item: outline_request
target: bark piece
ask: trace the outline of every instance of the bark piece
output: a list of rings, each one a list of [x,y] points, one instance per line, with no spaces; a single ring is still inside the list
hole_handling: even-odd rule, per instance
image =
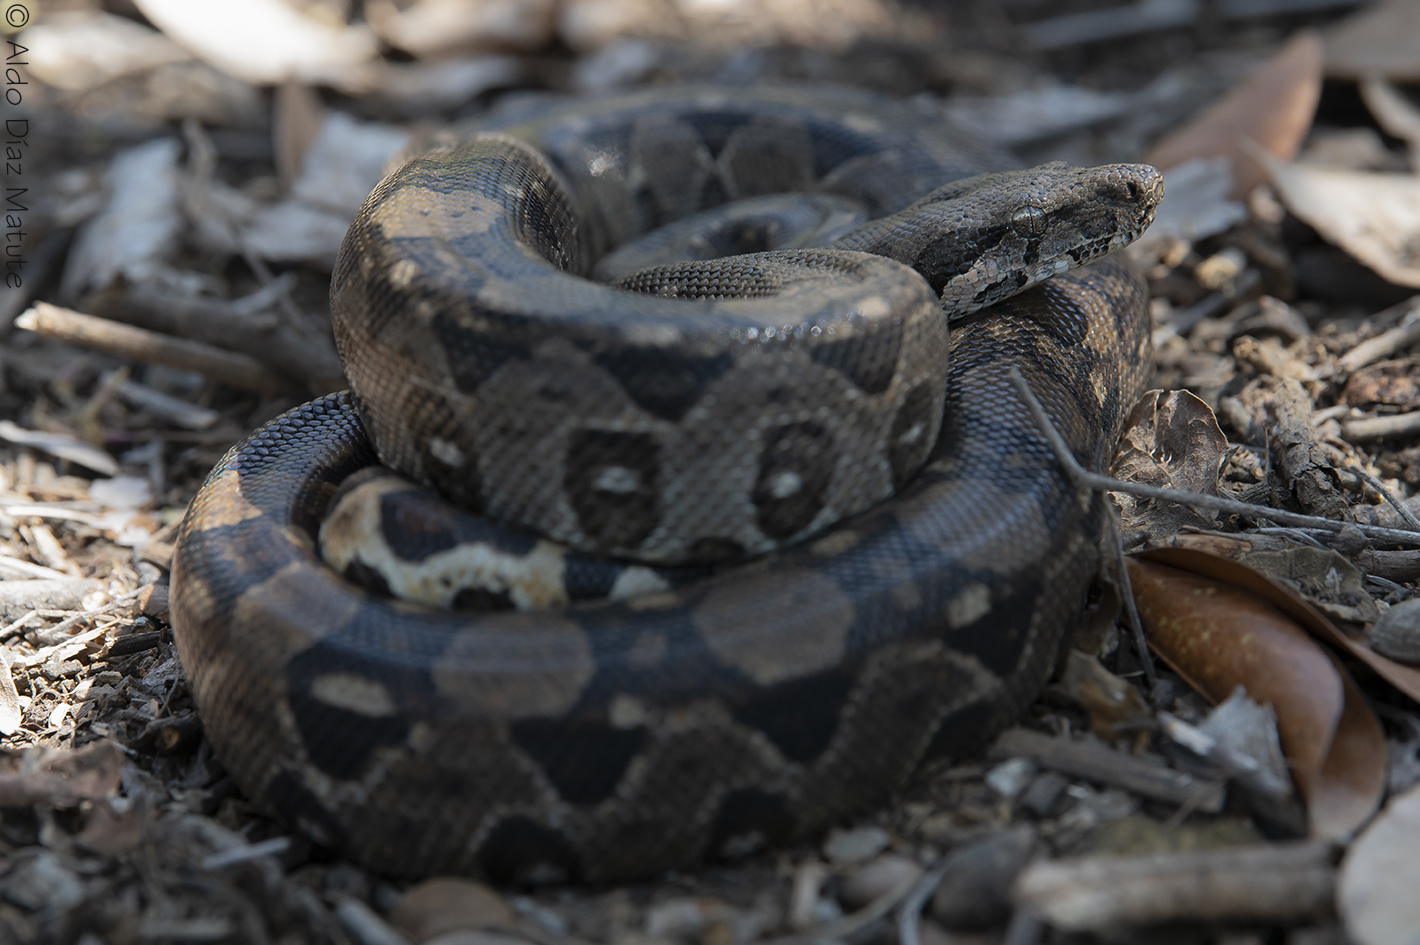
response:
[[[1020,756],[1032,759],[1042,766],[1054,769],[1068,775],[1115,786],[1155,800],[1187,805],[1205,812],[1216,812],[1222,808],[1222,785],[1198,779],[1189,774],[1147,762],[1101,745],[1052,737],[1033,731],[1017,728],[1003,733],[992,747],[990,755],[995,758]]]
[[[17,326],[68,342],[118,355],[200,373],[214,380],[241,389],[268,396],[276,396],[291,390],[288,382],[248,356],[126,325],[38,301],[15,321]]]
[[[1029,866],[1016,881],[1015,894],[1019,905],[1054,925],[1071,931],[1098,930],[1121,925],[1152,924],[1173,921],[1208,922],[1292,922],[1329,916],[1336,885],[1331,844],[1310,842],[1281,844],[1194,853],[1135,857],[1098,857],[1040,862]]]

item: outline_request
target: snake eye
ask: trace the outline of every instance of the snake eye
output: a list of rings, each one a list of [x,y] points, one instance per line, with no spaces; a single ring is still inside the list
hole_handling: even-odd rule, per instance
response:
[[[1042,208],[1032,205],[1026,205],[1015,210],[1011,217],[1011,228],[1019,236],[1029,238],[1041,237],[1044,233],[1046,226],[1046,216]]]

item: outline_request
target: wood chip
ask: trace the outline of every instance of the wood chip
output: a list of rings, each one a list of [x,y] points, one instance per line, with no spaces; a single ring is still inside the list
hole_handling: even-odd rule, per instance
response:
[[[1149,924],[1180,920],[1195,922],[1293,922],[1330,915],[1337,881],[1330,843],[1293,843],[1225,849],[1205,852],[1137,857],[1094,857],[1041,862],[1026,868],[1014,888],[1019,906],[1054,925],[1070,931],[1097,930],[1125,924]]]
[[[15,324],[22,328],[72,343],[139,360],[197,372],[232,387],[274,397],[291,389],[288,382],[250,357],[196,342],[172,337],[100,318],[42,302],[38,302],[17,319]]]
[[[1223,786],[1164,766],[1150,763],[1099,744],[1052,737],[1026,729],[1014,728],[1000,735],[990,752],[992,758],[1026,757],[1045,767],[1073,776],[1122,788],[1151,799],[1182,805],[1205,812],[1216,812],[1222,809]]]

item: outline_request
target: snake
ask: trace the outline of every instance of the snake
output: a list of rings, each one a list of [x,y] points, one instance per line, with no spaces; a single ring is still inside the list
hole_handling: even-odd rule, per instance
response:
[[[211,469],[178,530],[169,597],[174,640],[209,740],[247,799],[313,839],[385,875],[473,874],[508,883],[613,882],[738,858],[803,838],[888,800],[927,758],[965,758],[1020,715],[1046,682],[1096,573],[1106,500],[1069,482],[1011,375],[1018,372],[1081,464],[1102,469],[1146,377],[1150,340],[1143,275],[1118,249],[1144,229],[1163,193],[1160,174],[1146,165],[1018,169],[924,105],[846,89],[785,85],[663,87],[566,102],[533,102],[437,134],[371,193],[347,234],[331,284],[334,333],[352,389],[300,405],[258,429]],[[426,488],[498,532],[467,537],[501,562],[535,562],[554,589],[510,602],[507,589],[442,606],[378,594],[322,558],[317,539],[336,493],[382,466],[399,471],[399,492]],[[676,222],[787,192],[828,199],[821,221],[856,206],[865,222],[830,228],[828,245],[775,248],[758,208],[699,242],[699,257],[589,279],[598,261]],[[456,541],[418,506],[377,523],[399,559],[437,558]],[[641,576],[626,587],[576,591],[582,562]]]

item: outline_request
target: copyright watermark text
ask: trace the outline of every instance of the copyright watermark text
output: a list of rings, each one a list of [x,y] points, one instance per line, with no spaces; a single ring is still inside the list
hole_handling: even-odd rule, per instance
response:
[[[29,119],[18,114],[28,85],[23,67],[28,67],[27,48],[12,38],[4,41],[0,48],[4,50],[2,97],[4,144],[4,193],[0,208],[3,215],[5,287],[19,290],[23,282],[25,223],[28,188],[23,183],[27,151],[29,147]],[[31,13],[25,4],[13,1],[4,8],[4,26],[9,33],[28,25]]]

